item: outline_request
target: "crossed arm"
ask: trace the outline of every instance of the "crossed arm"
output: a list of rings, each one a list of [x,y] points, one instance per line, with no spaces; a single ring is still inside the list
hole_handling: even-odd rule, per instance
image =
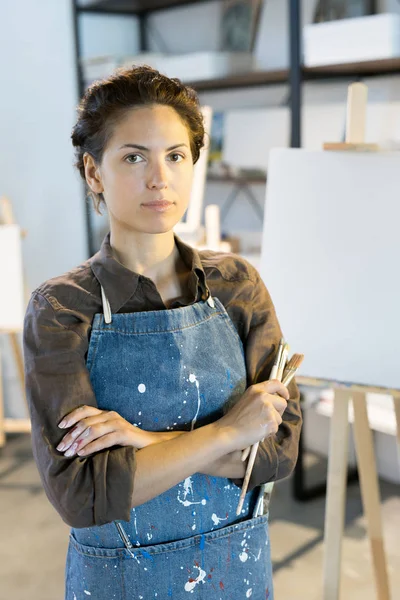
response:
[[[115,411],[106,411],[90,406],[81,406],[70,413],[60,422],[59,427],[63,429],[68,428],[69,430],[64,436],[56,449],[68,457],[77,456],[87,456],[93,453],[115,445],[126,446],[131,446],[139,449],[171,440],[187,433],[182,431],[151,432],[132,425]],[[241,461],[241,450],[236,450],[211,461],[198,472],[208,475],[239,479],[244,477],[245,471],[245,463]]]

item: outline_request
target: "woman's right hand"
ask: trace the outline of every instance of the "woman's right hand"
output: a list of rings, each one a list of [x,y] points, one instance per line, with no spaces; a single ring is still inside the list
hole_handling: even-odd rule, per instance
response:
[[[225,415],[215,422],[228,451],[241,450],[277,432],[279,426],[282,422],[282,415],[286,408],[289,395],[287,387],[277,380],[268,380],[249,387],[240,399]]]

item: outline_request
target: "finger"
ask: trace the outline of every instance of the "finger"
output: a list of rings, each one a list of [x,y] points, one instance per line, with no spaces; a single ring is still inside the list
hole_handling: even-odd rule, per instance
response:
[[[277,421],[275,420],[271,420],[273,421],[268,422],[266,427],[265,438],[275,434],[276,432],[277,434],[278,428],[279,426]]]
[[[79,450],[83,449],[90,443],[99,438],[111,433],[115,434],[118,441],[115,443],[122,444],[125,442],[125,436],[124,431],[118,428],[118,424],[114,421],[102,421],[86,428],[84,432],[76,438],[72,444],[64,454],[67,456],[71,456]]]
[[[287,401],[279,396],[272,396],[270,399],[272,404],[274,408],[279,414],[280,416],[283,414],[287,407]]]
[[[267,388],[266,391],[271,394],[278,394],[285,399],[289,401],[290,394],[287,388],[283,383],[276,379],[272,379],[274,380],[270,380],[263,382],[261,382],[263,386]]]
[[[110,433],[116,433],[118,436],[118,433],[113,426],[108,423],[103,423],[90,427],[88,427],[69,447],[63,454],[68,457],[72,456],[77,453],[78,450],[82,450],[84,448],[90,443],[101,437]]]
[[[251,447],[249,446],[242,451],[241,460],[244,461],[246,460],[250,453]]]
[[[67,428],[72,426],[82,419],[87,417],[96,415],[104,411],[92,406],[83,405],[74,410],[63,418],[61,422],[59,423],[58,427],[63,428]]]
[[[118,432],[112,432],[100,437],[87,445],[86,444],[84,448],[80,448],[76,451],[79,456],[86,456],[93,453],[119,444],[119,437]]]
[[[87,428],[97,424],[105,421],[109,419],[111,414],[109,411],[101,411],[96,416],[83,418],[63,437],[60,443],[57,447],[57,450],[64,451],[68,449],[71,445],[78,437],[78,436],[82,435]]]

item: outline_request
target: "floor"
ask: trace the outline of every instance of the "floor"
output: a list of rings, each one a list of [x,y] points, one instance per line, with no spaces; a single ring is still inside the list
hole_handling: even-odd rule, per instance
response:
[[[0,600],[63,600],[64,565],[69,531],[45,497],[32,455],[29,436],[24,434],[8,435],[6,446],[0,450]],[[305,503],[294,502],[291,492],[291,480],[287,479],[275,485],[270,508],[270,531],[274,571],[275,600],[322,600],[322,594],[324,497]],[[351,484],[348,488],[345,534],[342,552],[342,575],[341,600],[377,600],[370,555],[358,484]],[[393,600],[400,599],[400,490],[398,486],[381,481],[381,492],[385,546]],[[307,455],[309,484],[324,477],[326,464],[324,460],[312,455]]]

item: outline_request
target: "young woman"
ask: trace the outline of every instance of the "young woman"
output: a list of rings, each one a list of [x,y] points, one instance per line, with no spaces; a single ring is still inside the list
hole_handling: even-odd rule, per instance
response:
[[[269,295],[256,270],[238,255],[198,251],[183,243],[172,231],[188,207],[194,166],[203,145],[204,130],[198,98],[192,89],[147,67],[134,67],[92,85],[82,99],[72,136],[79,171],[89,187],[97,209],[103,203],[108,211],[110,230],[99,252],[82,265],[41,285],[32,295],[25,318],[24,341],[27,392],[31,411],[33,450],[47,496],[71,530],[66,568],[66,600],[182,599],[187,598],[272,600],[273,592],[267,515],[253,516],[261,485],[290,475],[296,460],[301,421],[298,389],[293,381],[288,388],[268,378],[282,333]],[[245,470],[240,451],[262,438],[241,516],[235,516]]]

